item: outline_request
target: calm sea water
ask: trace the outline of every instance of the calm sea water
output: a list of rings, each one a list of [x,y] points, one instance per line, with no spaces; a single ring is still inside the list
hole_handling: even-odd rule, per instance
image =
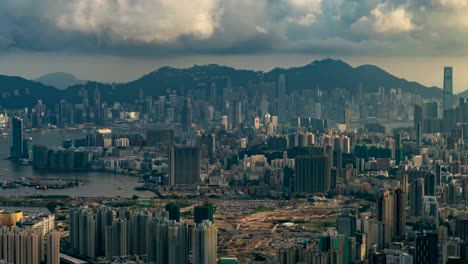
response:
[[[129,197],[136,195],[143,197],[152,197],[155,195],[151,192],[140,192],[133,189],[135,186],[139,186],[142,184],[137,182],[138,178],[130,176],[103,172],[83,172],[51,171],[37,170],[30,166],[23,166],[13,161],[5,160],[9,155],[11,137],[0,138],[0,182],[12,181],[30,177],[34,178],[38,176],[40,180],[55,179],[61,179],[64,181],[72,181],[76,179],[86,180],[85,184],[73,188],[40,190],[30,187],[21,187],[13,189],[4,189],[0,188],[0,196],[18,196],[41,195],[68,195],[74,197],[91,197],[95,196],[112,197],[118,196],[125,197]],[[39,132],[31,132],[27,134],[32,138],[31,146],[34,144],[42,144],[50,146],[60,146],[63,140],[77,138],[84,135],[81,130],[72,131],[58,130],[53,131]]]

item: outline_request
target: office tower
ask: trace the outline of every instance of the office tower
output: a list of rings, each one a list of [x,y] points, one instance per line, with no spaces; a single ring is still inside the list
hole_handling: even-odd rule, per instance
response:
[[[277,117],[278,115],[280,121],[283,122],[286,120],[286,81],[285,76],[284,74],[280,74],[278,80],[276,97],[277,109]]]
[[[410,203],[410,216],[415,217],[420,217],[422,212],[423,203],[424,189],[424,179],[420,178],[413,180],[410,187],[409,197]]]
[[[213,82],[212,81],[210,88],[210,97],[209,102],[211,106],[217,107],[217,88],[215,83]]]
[[[395,208],[395,201],[392,191],[388,190],[383,192],[378,199],[377,204],[377,220],[384,223],[384,228],[384,246],[388,246],[391,243],[394,232],[395,214],[394,216]]]
[[[321,119],[322,117],[322,107],[321,103],[314,103],[313,107],[313,111],[314,113],[313,117],[317,119]]]
[[[60,233],[55,231],[52,232],[51,232],[47,235],[46,248],[47,252],[46,253],[47,260],[47,264],[59,264],[60,262]]]
[[[438,226],[439,213],[438,212],[438,205],[437,198],[434,196],[424,196],[423,205],[423,212],[422,214],[423,218],[423,222],[428,223],[432,223],[436,225],[434,226]]]
[[[147,146],[157,146],[161,145],[166,146],[172,145],[174,142],[174,130],[172,129],[161,128],[159,129],[148,129],[147,132]]]
[[[331,166],[332,162],[328,155],[314,155],[312,156],[300,156],[296,157],[295,162],[295,168],[294,191],[298,193],[324,193],[328,192],[331,188]]]
[[[94,103],[93,108],[94,106],[94,117],[95,121],[97,124],[101,124],[102,122],[102,116],[101,95],[100,90],[96,84],[96,87],[94,91],[93,99]]]
[[[395,145],[395,140],[391,138],[387,138],[389,139],[386,139],[385,144],[385,148],[390,149],[391,151],[391,158],[394,159],[395,159],[396,152]]]
[[[422,138],[422,131],[423,117],[423,113],[421,105],[415,104],[414,107],[414,114],[413,123],[414,121],[413,128],[416,140],[416,143],[419,145],[417,146],[421,146]]]
[[[200,152],[198,148],[194,147],[170,147],[169,150],[169,185],[192,184],[197,184],[201,182],[200,175]]]
[[[149,116],[147,117],[151,120],[155,119],[154,118],[154,105],[153,98],[151,96],[147,96],[145,99],[144,104],[144,113]]]
[[[212,223],[214,223],[214,205],[212,204],[206,204],[202,206],[196,206],[194,209],[194,222],[197,224],[201,223],[205,220],[209,220]]]
[[[453,71],[452,67],[444,67],[444,73],[443,94],[443,111],[452,109],[453,105]]]
[[[462,215],[458,216],[455,222],[456,224],[455,233],[456,237],[458,237],[463,241],[468,242],[468,215]]]
[[[398,188],[398,189],[394,191],[394,200],[395,198],[394,207],[394,215],[395,219],[393,231],[393,235],[392,240],[400,241],[405,238],[406,232],[406,211],[407,197],[407,193],[402,188]]]
[[[422,114],[423,120],[426,119],[438,119],[438,110],[439,106],[437,101],[433,100],[425,100],[427,101],[423,101],[423,107]]]
[[[191,249],[192,247],[192,264],[217,264],[217,231],[215,226],[209,221],[206,220],[201,223],[197,224],[192,230]]]
[[[397,133],[396,132],[394,136],[395,144],[395,149],[397,149],[401,148],[402,144],[400,143],[402,142],[401,138],[401,134],[402,133],[398,132]]]
[[[224,115],[223,115],[220,120],[221,121],[221,125],[224,130],[227,130],[228,128],[228,116]]]
[[[170,203],[165,206],[165,210],[169,213],[169,220],[173,220],[177,222],[181,221],[180,220],[180,207],[177,205],[173,203]]]
[[[165,118],[166,99],[166,97],[164,96],[159,96],[158,105],[158,112],[159,116],[158,117],[160,122],[163,122]]]
[[[337,223],[337,230],[339,234],[345,235],[350,237],[354,237],[356,233],[356,217],[351,215],[342,215],[338,216],[336,221]]]
[[[188,263],[189,242],[189,229],[187,223],[180,223],[173,221],[169,221],[167,233],[167,237],[168,251],[167,255],[168,263],[180,264],[184,264]]]
[[[28,153],[27,142],[24,138],[23,125],[23,120],[16,116],[14,117],[13,117],[11,122],[12,130],[12,145],[10,149],[10,157],[15,159],[28,158]]]
[[[435,196],[436,177],[435,174],[431,173],[426,173],[424,176],[424,195],[427,196]]]
[[[462,198],[464,201],[468,201],[468,177],[464,176],[466,177],[463,177],[461,184],[462,184]]]
[[[336,167],[338,171],[339,174],[342,168],[343,168],[342,155],[343,150],[342,145],[343,145],[343,141],[341,137],[335,137],[333,141],[333,146],[335,151],[336,157]]]
[[[351,107],[350,109],[349,107],[344,110],[344,123],[346,127],[346,128],[348,131],[351,127],[351,118],[352,112]]]
[[[61,127],[65,127],[68,121],[68,111],[67,104],[65,100],[61,100],[59,104],[59,109],[58,122],[58,126]]]
[[[457,186],[456,182],[452,180],[453,181],[449,182],[448,187],[446,193],[446,199],[445,199],[447,204],[456,204],[457,202]]]
[[[185,99],[182,116],[182,124],[184,128],[188,128],[192,126],[192,104],[191,99],[190,97],[186,97]]]
[[[414,263],[437,264],[439,256],[438,251],[439,253],[438,246],[438,237],[436,233],[418,233],[416,239],[416,248],[414,258]]]
[[[233,100],[230,104],[230,117],[229,119],[231,123],[232,127],[232,129],[238,129],[242,123],[242,104],[241,102],[237,100]]]
[[[349,154],[350,152],[351,154],[351,141],[349,137],[345,136],[343,138],[343,153]]]
[[[277,99],[281,100],[285,100],[286,90],[286,81],[285,76],[284,74],[280,74],[278,78],[277,93]]]

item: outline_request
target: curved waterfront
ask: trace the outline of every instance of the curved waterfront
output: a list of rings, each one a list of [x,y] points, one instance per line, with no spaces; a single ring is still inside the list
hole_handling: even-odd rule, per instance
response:
[[[54,189],[40,190],[30,187],[21,187],[9,189],[0,188],[0,196],[19,196],[42,195],[68,195],[72,197],[90,197],[94,196],[115,197],[115,196],[128,197],[135,195],[142,197],[154,197],[153,193],[148,191],[144,192],[135,191],[133,188],[142,184],[137,182],[138,178],[126,175],[116,174],[104,172],[90,171],[55,171],[35,169],[31,166],[23,166],[16,162],[5,159],[9,156],[9,151],[11,139],[7,137],[5,138],[0,138],[0,180],[2,183],[6,180],[8,182],[21,180],[23,178],[34,178],[38,177],[39,181],[50,179],[58,179],[66,182],[78,180],[83,180],[85,183],[76,187],[63,189]],[[34,144],[43,144],[49,146],[60,146],[63,140],[83,136],[82,130],[69,131],[61,130],[42,132],[33,132],[26,134],[32,137],[32,141],[30,147]]]

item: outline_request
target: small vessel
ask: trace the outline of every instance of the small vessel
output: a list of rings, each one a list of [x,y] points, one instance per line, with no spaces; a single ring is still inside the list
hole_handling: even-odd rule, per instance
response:
[[[118,187],[119,191],[120,190],[124,189],[122,187]]]

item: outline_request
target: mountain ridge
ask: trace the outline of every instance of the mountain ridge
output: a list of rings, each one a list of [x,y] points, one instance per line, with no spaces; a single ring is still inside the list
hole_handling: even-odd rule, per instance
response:
[[[233,68],[217,64],[197,65],[186,68],[161,67],[134,80],[123,83],[105,83],[88,81],[84,83],[72,85],[63,90],[54,91],[52,86],[25,79],[5,82],[0,77],[0,105],[21,107],[30,107],[32,101],[40,97],[48,97],[46,101],[51,103],[62,98],[73,103],[77,103],[79,99],[76,92],[81,89],[87,89],[89,95],[98,86],[101,91],[101,97],[103,101],[131,102],[139,99],[139,92],[140,88],[146,96],[153,96],[154,99],[170,90],[176,90],[180,94],[190,89],[209,89],[213,81],[219,89],[226,86],[229,79],[233,88],[244,87],[262,82],[277,82],[279,74],[284,74],[286,78],[286,87],[287,91],[319,88],[326,91],[336,88],[344,88],[355,94],[360,83],[364,92],[376,92],[379,87],[392,88],[400,88],[405,92],[421,95],[424,98],[441,98],[442,90],[437,87],[427,87],[421,84],[395,76],[377,66],[369,64],[354,67],[341,60],[326,59],[314,61],[306,65],[287,68],[275,68],[268,72]],[[3,96],[17,89],[25,88],[28,86],[37,88],[42,87],[47,92],[33,96],[22,93],[16,93],[16,97],[31,97],[26,100],[15,100],[10,96]],[[5,103],[7,99],[16,102]],[[44,96],[49,93],[53,96]]]

